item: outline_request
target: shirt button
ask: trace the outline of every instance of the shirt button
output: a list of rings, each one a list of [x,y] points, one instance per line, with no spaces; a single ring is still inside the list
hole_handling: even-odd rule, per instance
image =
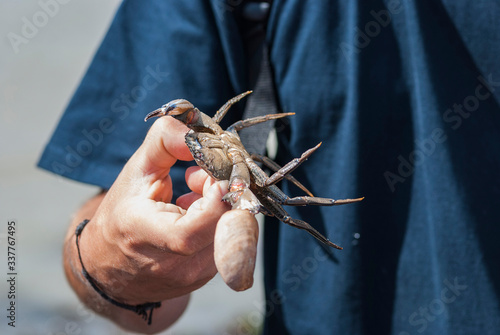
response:
[[[244,5],[242,13],[243,18],[247,20],[254,21],[261,21],[266,19],[269,12],[270,6],[271,5],[267,2],[246,2]]]

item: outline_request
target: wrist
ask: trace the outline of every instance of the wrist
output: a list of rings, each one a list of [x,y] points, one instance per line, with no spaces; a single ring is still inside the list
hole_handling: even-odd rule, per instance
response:
[[[117,307],[134,312],[135,313],[140,316],[150,325],[152,321],[152,316],[154,309],[161,307],[161,302],[148,302],[141,304],[132,305],[117,300],[106,294],[93,277],[90,275],[85,266],[82,259],[80,247],[80,241],[81,235],[84,229],[91,220],[85,219],[78,225],[75,231],[75,242],[79,260],[82,271],[82,275],[94,290],[94,291],[98,293],[102,299],[106,300],[109,303]]]
[[[95,293],[82,274],[82,270],[76,246],[76,237],[74,233],[75,232],[76,224],[72,224],[65,239],[63,258],[64,271],[69,284],[73,289],[80,300],[88,307],[100,314],[106,316],[110,317],[110,306]]]
[[[91,270],[87,269],[91,273],[103,273],[107,271],[101,271],[96,264],[104,264],[103,269],[115,261],[109,257],[111,248],[107,242],[99,223],[99,216],[96,212],[107,193],[103,192],[88,200],[76,213],[67,232],[64,243],[63,256],[64,269],[68,282],[80,300],[89,308],[95,312],[111,320],[121,327],[130,331],[145,333],[156,333],[168,327],[178,319],[187,306],[189,295],[164,301],[161,308],[155,310],[153,323],[149,326],[139,316],[132,312],[112,305],[100,297],[87,282],[83,275],[77,252],[75,231],[78,224],[85,218],[92,218],[93,222],[86,227],[80,242],[83,262],[89,267],[96,267]],[[108,283],[107,287],[113,289],[119,282],[124,291],[123,281],[113,280],[113,274],[102,278],[111,278],[111,281],[102,281]]]

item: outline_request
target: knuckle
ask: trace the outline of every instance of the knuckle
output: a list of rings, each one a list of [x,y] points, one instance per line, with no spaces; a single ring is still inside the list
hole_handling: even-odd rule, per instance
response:
[[[192,241],[192,239],[186,238],[180,238],[170,245],[169,248],[172,252],[181,256],[191,256],[195,255],[198,251],[198,249],[196,245],[197,244]]]
[[[120,246],[124,254],[127,254],[134,251],[140,250],[143,245],[143,243],[135,236],[131,233],[122,232],[121,237]]]

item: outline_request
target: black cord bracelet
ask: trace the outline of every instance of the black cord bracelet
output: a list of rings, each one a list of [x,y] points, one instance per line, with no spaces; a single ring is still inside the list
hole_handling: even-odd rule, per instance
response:
[[[75,232],[76,238],[76,244],[79,258],[82,268],[82,273],[83,275],[91,285],[96,292],[104,299],[114,305],[121,308],[132,311],[139,315],[145,320],[147,320],[148,325],[151,325],[152,319],[152,314],[154,309],[161,307],[161,302],[146,303],[137,305],[131,305],[119,302],[111,298],[98,287],[94,280],[87,271],[83,263],[80,251],[79,244],[79,239],[81,234],[86,224],[91,220],[85,219],[78,225]]]

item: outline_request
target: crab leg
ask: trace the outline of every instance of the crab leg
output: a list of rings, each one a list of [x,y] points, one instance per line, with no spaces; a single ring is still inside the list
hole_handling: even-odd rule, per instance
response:
[[[229,201],[233,209],[244,209],[248,210],[253,214],[257,214],[261,206],[260,202],[254,194],[249,188],[251,184],[250,173],[245,163],[244,159],[238,151],[229,149],[228,156],[231,159],[233,167],[230,178],[229,187],[229,191],[223,198],[224,201]]]
[[[290,225],[296,228],[305,230],[314,237],[321,242],[329,246],[342,250],[343,248],[330,241],[330,240],[325,237],[315,229],[309,224],[307,222],[300,220],[291,218],[290,216],[286,216],[281,219],[280,220],[285,223]]]
[[[251,91],[247,91],[245,92],[240,94],[232,98],[225,103],[216,113],[212,119],[214,121],[218,124],[223,118],[226,114],[232,105],[239,101],[246,96],[251,93],[253,92]]]
[[[285,210],[278,204],[268,200],[263,200],[263,206],[264,210],[261,209],[261,213],[269,216],[273,216],[285,223],[296,228],[301,229],[306,231],[318,240],[326,245],[339,249],[343,248],[332,242],[320,233],[309,224],[307,222],[300,220],[291,218]]]
[[[360,198],[352,199],[340,199],[336,200],[328,198],[314,197],[305,196],[296,197],[292,198],[287,197],[282,203],[283,205],[296,206],[314,205],[325,206],[341,205],[346,204],[352,203],[360,201],[364,199],[364,197]]]
[[[267,167],[274,171],[275,172],[279,171],[282,167],[278,164],[269,158],[265,156],[257,154],[251,154],[251,157],[253,161],[257,161],[262,163]],[[315,196],[301,183],[292,176],[288,174],[283,177],[288,180],[298,187],[310,196],[313,197]]]
[[[319,144],[303,153],[300,158],[295,158],[269,177],[267,179],[264,186],[267,186],[275,184],[283,179],[286,175],[290,173],[294,170],[302,163],[307,160],[310,155],[320,147],[322,143],[320,142]]]
[[[260,116],[255,117],[244,120],[241,120],[234,123],[226,129],[226,131],[235,132],[239,131],[244,128],[245,128],[264,122],[271,120],[277,119],[288,116],[294,115],[296,113],[280,113],[278,114],[271,114]]]
[[[349,199],[342,199],[336,200],[328,198],[314,197],[306,196],[302,196],[291,198],[288,196],[275,185],[271,185],[264,189],[267,191],[261,193],[272,202],[276,202],[281,205],[298,206],[313,205],[326,206],[330,206],[346,204],[360,201],[365,198]]]

